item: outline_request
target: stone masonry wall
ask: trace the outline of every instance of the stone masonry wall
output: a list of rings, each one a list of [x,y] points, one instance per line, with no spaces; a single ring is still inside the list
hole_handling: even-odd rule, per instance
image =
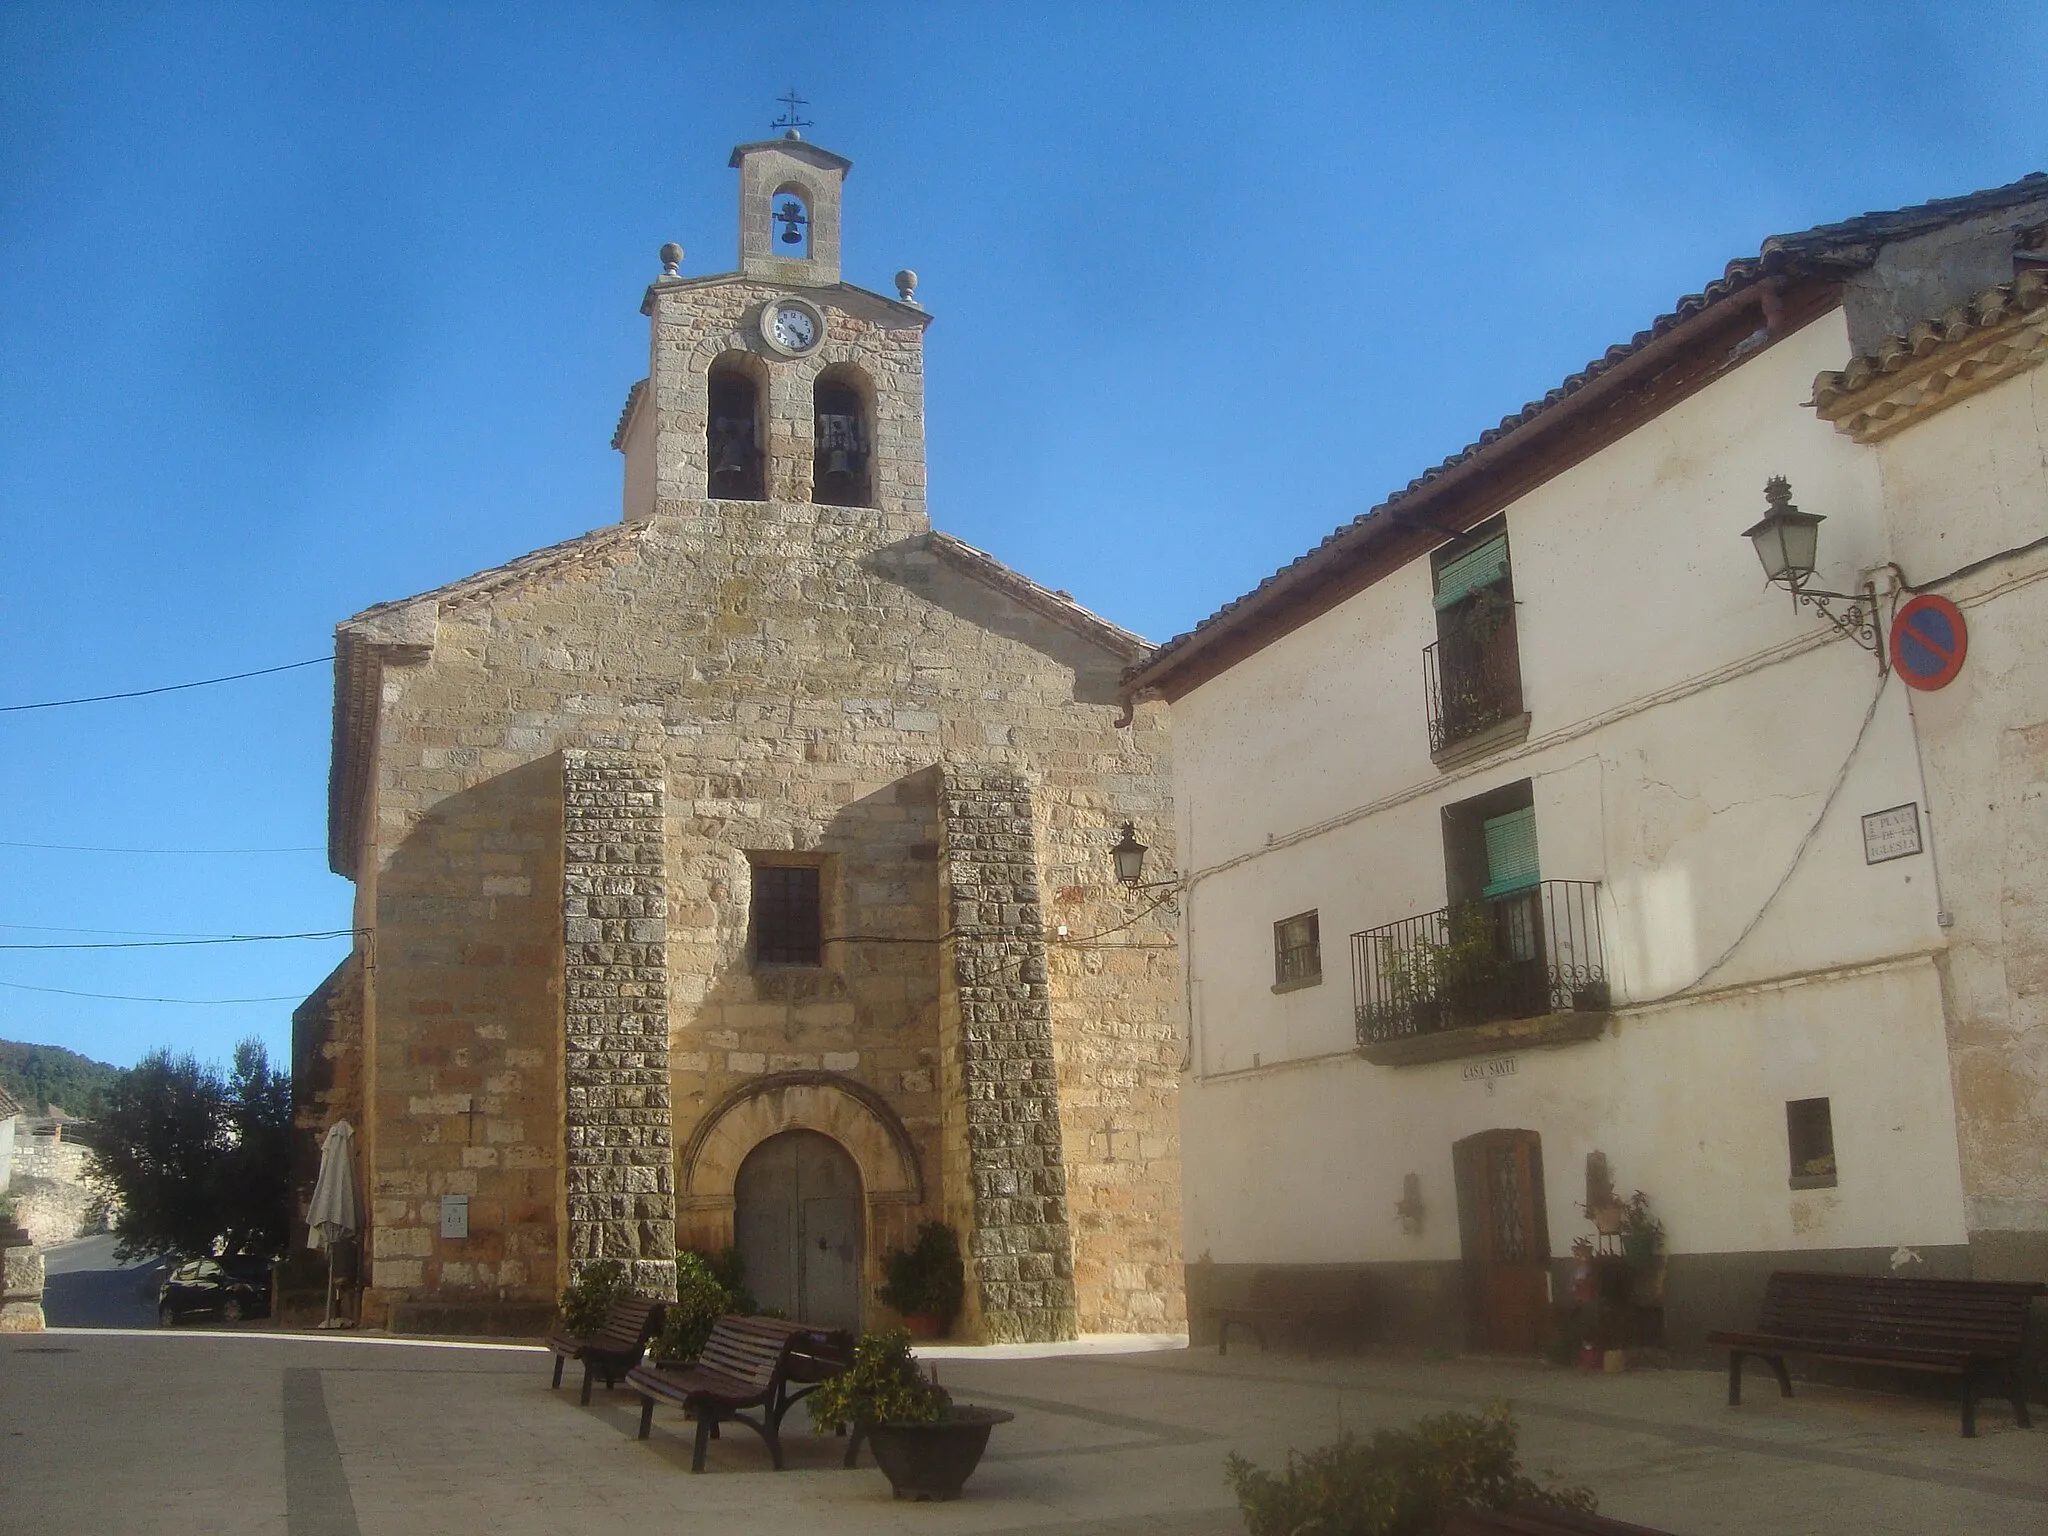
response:
[[[1077,1329],[1066,1186],[1030,788],[1016,772],[968,769],[949,770],[944,778],[942,866],[947,896],[941,1045],[947,1126],[963,1149],[969,1208],[962,1213],[980,1334],[996,1343],[1074,1338]]]
[[[497,773],[477,773],[476,725],[460,711],[406,712],[404,690],[433,664],[424,662],[385,672],[374,849],[366,916],[376,927],[366,957],[364,1000],[364,1123],[357,1128],[369,1219],[363,1322],[466,1332],[544,1330],[567,1271],[558,1214],[562,1167],[562,785],[560,757],[550,750]],[[444,1239],[438,1223],[442,1196],[468,1195],[469,1236]],[[476,705],[490,697],[487,681],[468,681]]]
[[[865,1306],[875,1322],[886,1251],[947,1209],[952,1160],[942,1143],[939,774],[948,768],[1012,771],[1030,782],[1044,923],[1108,939],[1082,948],[1048,937],[1048,988],[1079,1325],[1084,1332],[1164,1331],[1181,1326],[1177,1077],[1184,1004],[1170,915],[1146,915],[1114,881],[1107,850],[1130,818],[1163,869],[1173,862],[1167,708],[1148,703],[1121,729],[1113,689],[1123,658],[941,560],[888,513],[787,503],[701,503],[589,541],[590,554],[513,582],[494,576],[436,597],[438,641],[428,659],[385,670],[376,773],[372,1062],[380,1121],[363,1141],[378,1170],[377,1284],[416,1296],[467,1296],[435,1267],[429,1196],[452,1177],[446,1149],[471,1139],[531,1180],[512,1205],[472,1201],[472,1228],[512,1215],[533,1302],[567,1279],[567,1234],[554,1241],[563,1089],[529,1053],[562,1054],[562,750],[623,753],[664,765],[673,1138],[680,1149],[712,1108],[764,1074],[832,1071],[879,1095],[915,1142],[928,1193],[923,1206],[870,1208],[863,1254]],[[785,856],[820,863],[827,909],[823,965],[754,968],[747,943],[751,868]],[[731,1242],[730,1189],[694,1194],[679,1240],[714,1249]],[[464,1114],[479,1071],[507,1071],[516,1053],[518,1095],[480,1097],[474,1129]]]
[[[831,368],[859,370],[872,388],[872,483],[877,507],[897,536],[922,531],[926,524],[923,422],[922,320],[883,301],[848,293],[840,301],[821,304],[827,324],[825,341],[802,360],[771,359],[767,369],[767,396],[762,406],[769,500],[810,502],[815,438],[814,391],[819,375]],[[764,303],[787,290],[756,281],[723,277],[660,281],[650,293],[653,320],[648,402],[654,414],[655,506],[662,515],[691,515],[693,499],[705,496],[709,367],[729,352],[767,358],[754,321]],[[764,504],[725,503],[736,511]]]
[[[306,1248],[301,1224],[318,1177],[319,1162],[327,1130],[337,1121],[347,1120],[360,1136],[363,1125],[363,1002],[364,970],[362,952],[356,949],[293,1012],[291,1187],[294,1251]]]
[[[571,748],[563,752],[566,1216],[572,1270],[600,1257],[625,1261],[641,1294],[674,1297],[675,1255],[667,968],[664,769],[661,761]]]

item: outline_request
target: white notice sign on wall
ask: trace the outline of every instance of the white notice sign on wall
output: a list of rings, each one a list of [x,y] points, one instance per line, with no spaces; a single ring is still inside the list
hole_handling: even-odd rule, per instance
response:
[[[1906,804],[1864,815],[1861,819],[1867,865],[1918,854],[1923,851],[1917,803]]]
[[[465,1239],[469,1236],[468,1195],[454,1194],[440,1197],[440,1236],[444,1239]]]

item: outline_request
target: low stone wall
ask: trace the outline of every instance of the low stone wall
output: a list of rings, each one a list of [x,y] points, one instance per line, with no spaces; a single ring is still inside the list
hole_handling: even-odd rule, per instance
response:
[[[39,1176],[24,1176],[17,1173],[10,1190],[17,1222],[29,1231],[34,1242],[40,1247],[74,1238],[84,1233],[94,1198],[92,1191],[82,1184]]]
[[[7,1249],[4,1260],[4,1277],[0,1277],[0,1333],[40,1332],[46,1327],[41,1303],[45,1281],[45,1260],[39,1248]]]

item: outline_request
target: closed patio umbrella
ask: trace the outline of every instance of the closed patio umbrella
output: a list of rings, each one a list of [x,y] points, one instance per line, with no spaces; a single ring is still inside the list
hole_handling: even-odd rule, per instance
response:
[[[335,1250],[358,1230],[359,1222],[354,1160],[354,1131],[347,1121],[337,1121],[328,1131],[323,1147],[319,1172],[308,1214],[310,1248],[327,1250],[329,1265],[327,1289],[327,1312],[322,1327],[339,1326],[334,1316],[334,1278]]]

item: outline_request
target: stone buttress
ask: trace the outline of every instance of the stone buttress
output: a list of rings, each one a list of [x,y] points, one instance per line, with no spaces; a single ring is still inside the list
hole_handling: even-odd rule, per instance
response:
[[[1013,771],[948,769],[943,774],[941,860],[946,928],[942,951],[941,1050],[947,1216],[965,1233],[969,1267],[968,1318],[991,1343],[1072,1339],[1077,1331],[1073,1262],[1031,799],[1028,783]]]
[[[659,762],[610,752],[570,749],[563,751],[565,975],[565,1177],[569,1256],[573,1271],[604,1257],[626,1262],[639,1293],[673,1298],[675,1243],[666,950],[663,768]]]

